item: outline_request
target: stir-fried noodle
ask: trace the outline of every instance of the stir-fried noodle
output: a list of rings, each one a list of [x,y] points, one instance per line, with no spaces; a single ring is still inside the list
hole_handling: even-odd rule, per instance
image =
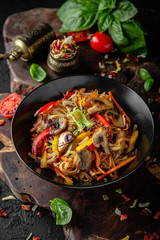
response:
[[[88,91],[83,88],[79,90],[68,90],[62,99],[55,102],[51,102],[43,106],[35,113],[36,121],[32,129],[30,130],[32,134],[32,150],[29,154],[33,159],[39,163],[41,168],[51,168],[56,174],[62,178],[64,183],[72,185],[74,181],[92,181],[93,179],[107,181],[107,176],[114,178],[118,177],[117,173],[118,169],[133,161],[136,157],[136,152],[135,145],[138,135],[137,125],[133,125],[130,119],[115,99],[111,92],[105,93],[99,93],[98,90]]]

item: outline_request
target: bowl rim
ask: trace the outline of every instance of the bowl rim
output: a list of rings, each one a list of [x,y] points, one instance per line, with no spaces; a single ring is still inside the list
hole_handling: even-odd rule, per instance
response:
[[[18,157],[25,166],[33,173],[42,179],[46,181],[59,186],[62,187],[73,189],[90,189],[108,186],[109,185],[113,183],[115,183],[127,177],[132,173],[138,169],[142,164],[150,153],[153,145],[155,133],[155,129],[153,117],[149,108],[141,96],[131,88],[126,85],[123,83],[115,79],[110,79],[106,77],[98,76],[90,74],[71,74],[73,75],[64,76],[56,78],[44,83],[31,91],[28,95],[24,97],[17,109],[11,121],[11,139],[16,153]],[[150,141],[150,147],[148,151],[143,158],[138,164],[137,166],[132,169],[127,173],[117,178],[110,181],[105,182],[101,182],[97,184],[85,185],[69,185],[58,182],[55,181],[40,174],[31,168],[22,158],[19,154],[15,145],[15,143],[13,133],[13,127],[17,112],[18,112],[18,110],[21,106],[27,97],[28,99],[31,94],[34,94],[35,91],[45,85],[51,84],[52,82],[56,82],[61,80],[62,79],[68,78],[69,77],[73,78],[76,77],[92,77],[96,78],[97,77],[104,80],[107,79],[111,80],[115,83],[120,85],[123,86],[131,91],[139,97],[140,99],[147,108],[148,112],[150,116],[152,128],[152,137]]]

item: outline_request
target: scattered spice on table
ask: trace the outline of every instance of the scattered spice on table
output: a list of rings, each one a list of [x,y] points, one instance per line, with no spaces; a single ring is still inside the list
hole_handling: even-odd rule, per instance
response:
[[[118,189],[116,189],[115,192],[119,193],[117,194],[122,194],[122,189],[120,188]]]
[[[8,196],[4,197],[3,196],[2,201],[12,200],[15,200],[16,198],[14,196],[10,195]]]
[[[5,217],[7,217],[7,213],[2,209],[0,207],[0,216]]]
[[[32,234],[31,232],[27,238],[25,239],[28,240],[31,238]]]
[[[127,214],[121,214],[120,219],[122,221],[127,220],[125,219],[129,219],[128,218]]]
[[[126,202],[130,201],[130,197],[129,197],[125,194],[121,194],[121,195],[124,199]]]
[[[150,204],[150,202],[145,202],[147,203],[140,203],[139,202],[138,207],[143,208],[148,207]]]
[[[5,120],[4,119],[0,119],[0,126],[1,126],[5,124]]]
[[[120,240],[129,240],[130,238],[129,234],[128,236],[127,234],[125,237]]]
[[[42,213],[41,212],[37,212],[37,217],[38,215],[41,219],[42,216]]]
[[[148,98],[148,104],[150,104],[154,102],[153,98]]]
[[[21,206],[23,210],[28,211],[30,211],[31,206],[30,205],[26,205],[22,204]]]
[[[158,220],[160,215],[160,211],[157,211],[153,217],[155,220]]]
[[[39,237],[35,237],[33,236],[32,240],[40,240],[40,238]]]
[[[135,207],[137,203],[137,199],[135,199],[133,203],[130,207],[130,208],[134,208]]]
[[[159,103],[160,103],[160,97],[159,97],[154,100]]]
[[[102,195],[104,201],[109,200],[109,197],[105,194]]]
[[[148,216],[149,214],[150,213],[146,210],[144,209],[140,212],[138,213],[141,215],[143,215]]]

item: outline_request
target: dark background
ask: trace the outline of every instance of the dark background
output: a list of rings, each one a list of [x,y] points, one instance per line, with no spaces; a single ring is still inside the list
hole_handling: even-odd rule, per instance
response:
[[[0,217],[0,240],[7,240],[11,239],[16,240],[23,240],[27,238],[30,232],[32,232],[34,236],[40,237],[43,240],[63,240],[64,238],[63,234],[62,227],[55,225],[55,221],[51,214],[51,212],[45,209],[39,207],[35,212],[29,211],[31,212],[21,211],[21,204],[23,203],[18,200],[2,201],[1,200],[2,197],[12,194],[7,186],[0,180],[0,208],[5,209],[9,214],[9,218],[4,218]],[[26,1],[15,0],[13,1],[1,1],[0,8],[0,53],[4,53],[3,34],[3,25],[7,17],[12,14],[22,11],[25,11],[34,8],[44,7],[47,8],[59,8],[64,1],[62,0],[46,0],[43,2],[36,0],[37,1],[30,0]],[[10,92],[10,75],[8,67],[5,60],[0,60],[0,93],[6,92]],[[137,0],[133,0],[130,2],[134,3],[137,8],[147,8],[155,10],[160,12],[160,0],[142,0],[144,1]],[[40,218],[36,215],[39,210],[42,214],[42,218]],[[0,142],[0,148],[3,146]],[[156,34],[159,35],[159,32]]]

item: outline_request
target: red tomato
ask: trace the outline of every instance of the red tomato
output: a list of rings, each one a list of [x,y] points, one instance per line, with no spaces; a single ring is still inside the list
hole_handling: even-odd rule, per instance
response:
[[[113,42],[111,38],[106,34],[104,33],[100,33],[98,30],[92,37],[90,41],[90,44],[93,49],[98,52],[103,53],[107,53],[113,49]]]
[[[13,93],[9,95],[4,99],[2,101],[0,104],[0,113],[3,117],[8,118],[12,118],[17,108],[22,100],[21,99],[17,93]]]
[[[91,33],[89,29],[86,29],[88,30],[73,32],[68,32],[67,35],[69,36],[73,36],[73,40],[77,42],[80,42],[88,40],[88,38]]]

